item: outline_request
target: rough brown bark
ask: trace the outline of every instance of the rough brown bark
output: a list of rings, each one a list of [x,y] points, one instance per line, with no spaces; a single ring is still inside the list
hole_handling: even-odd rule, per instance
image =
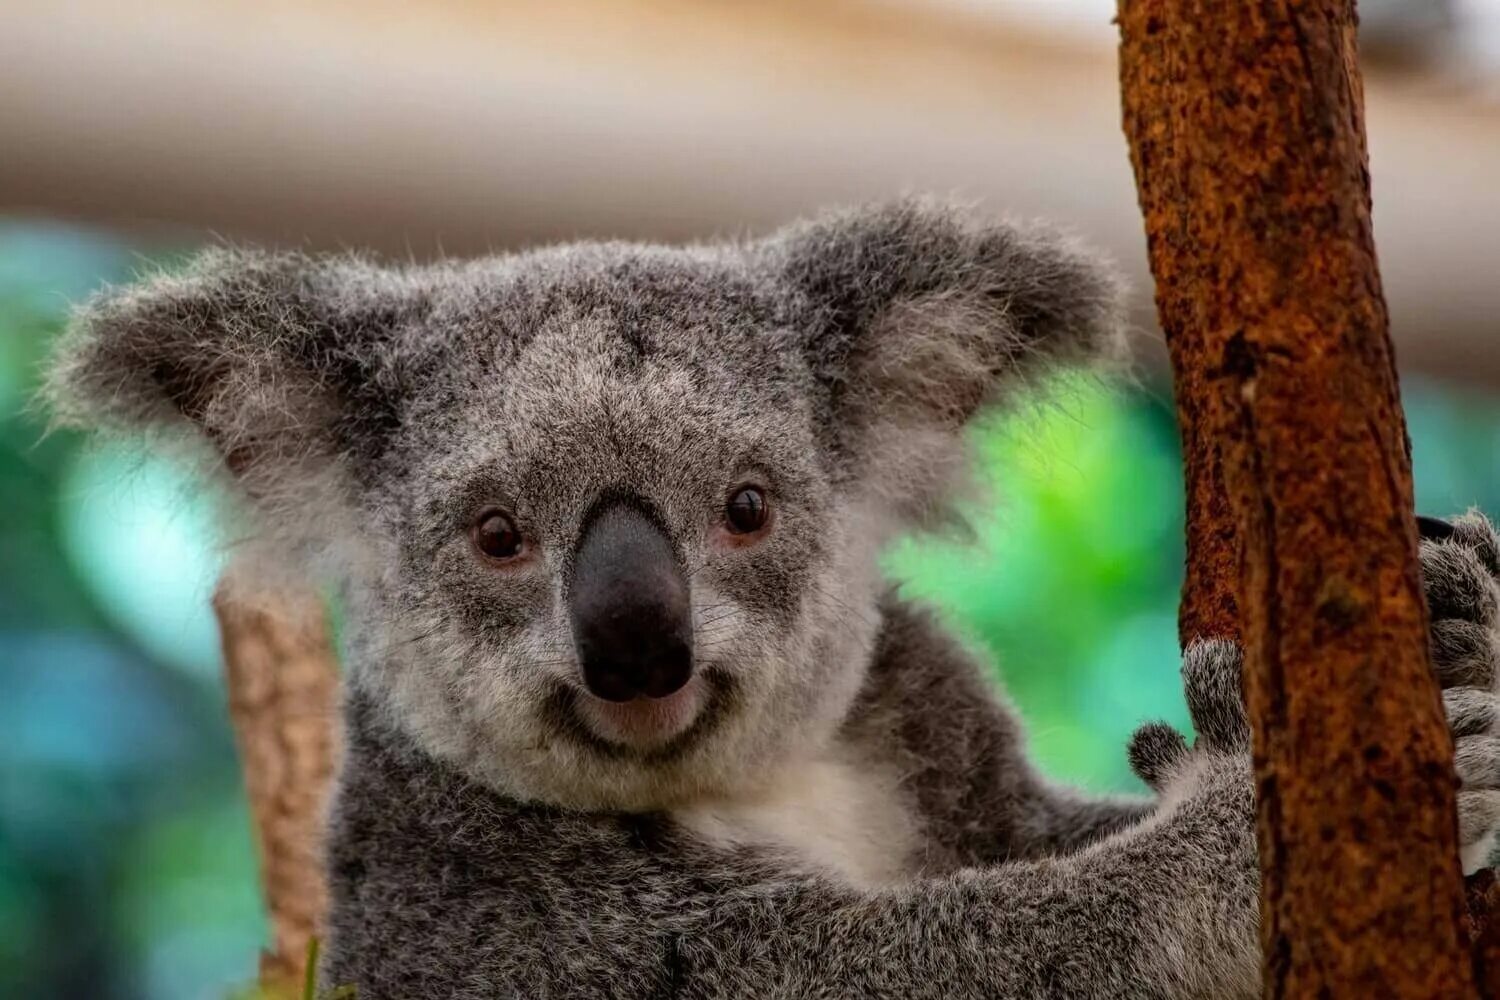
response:
[[[327,903],[321,856],[324,804],[333,773],[337,740],[338,671],[320,601],[313,595],[274,596],[243,590],[225,578],[213,599],[223,644],[230,711],[237,737],[260,857],[262,885],[271,927],[271,947],[261,954],[261,983],[274,991],[299,993],[311,939],[320,932]]]
[[[1193,326],[1169,341],[1177,386],[1176,393],[1184,460],[1186,515],[1186,550],[1185,579],[1179,611],[1179,638],[1184,647],[1195,639],[1222,638],[1238,640],[1241,636],[1238,589],[1239,553],[1233,514],[1223,479],[1220,450],[1214,436],[1214,400],[1208,372],[1193,365],[1191,359],[1202,357],[1206,350],[1199,327]]]
[[[1254,737],[1262,876],[1262,929],[1268,996],[1463,997],[1475,989],[1463,933],[1464,897],[1457,857],[1452,749],[1427,651],[1408,451],[1371,228],[1369,185],[1352,3],[1339,0],[1119,0],[1124,123],[1145,218],[1159,313],[1168,338],[1188,454],[1192,555],[1182,623],[1184,639],[1232,632],[1236,595],[1247,656],[1246,687]]]
[[[1494,869],[1482,869],[1468,878],[1466,886],[1469,910],[1469,935],[1473,945],[1475,961],[1475,972],[1482,997],[1500,997],[1500,883]]]

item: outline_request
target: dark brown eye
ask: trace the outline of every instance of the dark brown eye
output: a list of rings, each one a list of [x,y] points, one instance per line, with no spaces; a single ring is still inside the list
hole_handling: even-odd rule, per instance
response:
[[[498,560],[512,559],[520,553],[522,546],[522,536],[510,517],[501,511],[492,509],[484,512],[477,518],[471,532],[474,545],[484,556]]]
[[[745,534],[757,531],[765,525],[768,515],[768,506],[764,495],[760,489],[753,487],[743,487],[735,492],[730,499],[726,511],[726,517],[729,529],[734,533]]]

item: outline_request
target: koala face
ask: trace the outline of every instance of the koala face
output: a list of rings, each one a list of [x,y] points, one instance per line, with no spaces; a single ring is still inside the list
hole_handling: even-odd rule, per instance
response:
[[[965,422],[1043,359],[1094,352],[1119,331],[1118,287],[1089,257],[1047,233],[969,223],[956,210],[910,202],[816,219],[757,242],[683,248],[586,244],[456,264],[388,269],[356,259],[214,253],[190,271],[92,302],[59,349],[51,390],[62,415],[90,424],[191,428],[208,443],[265,536],[337,573],[349,598],[351,684],[431,753],[509,795],[577,808],[654,809],[742,787],[830,741],[863,680],[879,624],[877,552],[893,531],[941,518]]]
[[[414,391],[368,499],[378,534],[393,544],[377,583],[366,587],[355,651],[361,680],[431,750],[516,795],[584,807],[644,808],[745,781],[779,756],[827,739],[857,688],[874,624],[876,514],[854,483],[841,483],[819,434],[815,383],[774,306],[730,258],[618,248],[533,255],[500,268],[473,266],[433,290],[421,339],[448,353],[454,329],[473,323],[472,349],[447,357],[429,383]]]

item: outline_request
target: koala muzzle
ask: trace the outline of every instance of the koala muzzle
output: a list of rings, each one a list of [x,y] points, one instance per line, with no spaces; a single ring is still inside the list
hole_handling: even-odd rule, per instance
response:
[[[692,673],[692,631],[688,581],[668,538],[645,514],[625,504],[611,505],[591,520],[577,547],[568,594],[573,633],[584,681],[591,694],[618,703],[638,697],[664,698],[686,685]]]

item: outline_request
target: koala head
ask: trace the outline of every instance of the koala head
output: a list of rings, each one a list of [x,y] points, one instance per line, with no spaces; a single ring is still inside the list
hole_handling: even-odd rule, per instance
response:
[[[879,621],[877,554],[892,532],[940,520],[961,462],[963,425],[1033,371],[1113,344],[1121,326],[1119,289],[1107,270],[1066,241],[1041,231],[971,222],[957,209],[911,201],[817,218],[757,241],[670,248],[615,243],[570,245],[489,259],[387,268],[363,259],[211,250],[185,272],[103,295],[81,310],[53,365],[50,395],[64,420],[131,431],[187,429],[236,496],[254,534],[306,566],[336,573],[349,602],[348,655],[353,692],[432,754],[510,796],[579,808],[648,809],[741,787],[829,741],[864,679]]]

